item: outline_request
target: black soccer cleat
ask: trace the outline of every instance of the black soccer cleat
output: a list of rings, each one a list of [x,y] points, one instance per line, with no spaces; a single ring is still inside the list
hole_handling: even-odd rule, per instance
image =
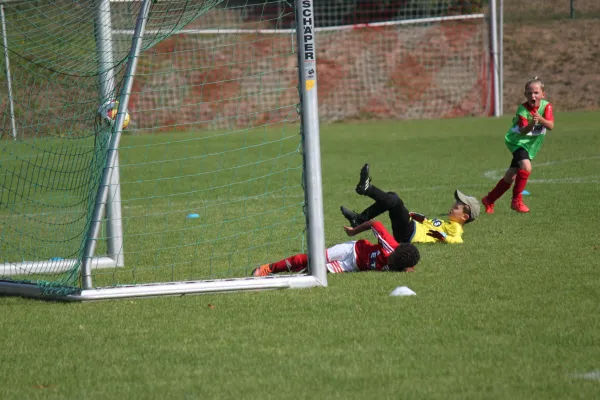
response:
[[[363,216],[341,205],[340,209],[345,218],[347,219],[350,224],[353,228],[361,224],[362,223],[367,221],[367,219]]]
[[[369,175],[369,164],[365,164],[362,168],[360,174],[360,180],[356,187],[356,192],[360,195],[365,195],[367,191],[370,186],[371,181],[371,177]]]

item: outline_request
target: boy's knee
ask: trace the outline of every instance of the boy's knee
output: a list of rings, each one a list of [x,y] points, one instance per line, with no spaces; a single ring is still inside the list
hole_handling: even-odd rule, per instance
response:
[[[402,204],[402,201],[398,195],[394,192],[388,192],[389,197],[390,195],[390,200],[393,206],[394,205]]]
[[[533,172],[532,171],[532,167],[531,162],[524,162],[520,164],[520,169],[524,170],[529,173]],[[528,159],[527,161],[529,161]]]

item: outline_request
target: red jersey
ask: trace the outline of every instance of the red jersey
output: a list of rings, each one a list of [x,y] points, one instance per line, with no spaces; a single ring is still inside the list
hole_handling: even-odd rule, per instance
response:
[[[552,105],[548,103],[545,108],[542,116],[543,118],[553,122],[554,121]],[[530,113],[533,113],[538,111],[539,107],[533,107],[527,102],[526,102],[522,104]],[[518,126],[521,127],[527,126],[529,122],[525,117],[519,115],[519,119]]]
[[[378,221],[374,221],[371,228],[378,241],[377,245],[369,242],[370,241],[364,239],[358,240],[355,244],[356,263],[358,268],[363,271],[368,270],[387,270],[387,264],[388,257],[398,246],[398,244],[392,235],[387,231],[382,223]]]

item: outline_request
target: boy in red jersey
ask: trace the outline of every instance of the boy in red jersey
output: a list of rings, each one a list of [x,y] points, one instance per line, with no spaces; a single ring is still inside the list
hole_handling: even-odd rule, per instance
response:
[[[457,190],[454,192],[455,201],[448,213],[448,221],[427,218],[423,215],[409,212],[398,195],[393,192],[386,192],[372,185],[369,173],[369,165],[365,164],[361,170],[359,182],[356,187],[356,192],[361,195],[368,196],[376,202],[359,214],[342,206],[340,211],[354,227],[387,211],[391,222],[393,235],[396,241],[400,243],[433,243],[437,242],[452,243],[463,243],[462,234],[464,225],[474,220],[479,216],[480,210],[479,202],[474,197],[468,196]]]
[[[338,244],[326,250],[326,265],[328,272],[333,273],[368,271],[372,270],[383,271],[412,272],[420,259],[420,254],[417,248],[411,244],[398,244],[391,234],[387,231],[381,222],[369,220],[355,227],[343,227],[348,236],[354,236],[369,229],[373,231],[379,243],[374,244],[365,239]],[[253,270],[252,276],[265,276],[271,274],[285,272],[299,272],[308,266],[308,256],[304,254],[298,254],[276,262],[263,265]]]
[[[505,136],[505,142],[513,157],[511,163],[504,176],[488,194],[482,198],[486,213],[490,214],[494,213],[494,204],[511,186],[514,181],[511,209],[521,213],[526,213],[531,210],[523,203],[522,194],[532,170],[531,162],[541,147],[547,131],[554,129],[554,119],[552,105],[545,99],[544,83],[536,76],[525,84],[525,94],[527,101],[519,106],[513,119],[511,127]]]

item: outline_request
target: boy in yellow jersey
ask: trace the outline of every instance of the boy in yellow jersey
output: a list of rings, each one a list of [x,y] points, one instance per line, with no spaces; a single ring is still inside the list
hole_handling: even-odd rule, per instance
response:
[[[436,242],[455,243],[462,243],[463,226],[477,218],[480,212],[480,205],[476,198],[468,196],[457,190],[454,192],[455,201],[448,214],[448,221],[427,218],[423,215],[409,212],[397,194],[393,192],[385,192],[371,184],[371,178],[369,174],[369,165],[365,164],[361,170],[359,183],[356,188],[356,192],[361,195],[366,195],[376,202],[359,214],[342,206],[340,210],[353,227],[372,219],[383,213],[388,211],[392,227],[393,237],[400,243],[432,243]]]

